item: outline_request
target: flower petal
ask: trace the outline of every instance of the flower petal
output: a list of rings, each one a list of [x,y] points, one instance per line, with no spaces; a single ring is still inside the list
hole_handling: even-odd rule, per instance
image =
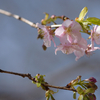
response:
[[[72,21],[68,19],[62,23],[62,26],[68,27],[74,22]]]
[[[55,36],[59,36],[58,37],[62,36],[64,32],[64,28],[61,26],[55,30]]]

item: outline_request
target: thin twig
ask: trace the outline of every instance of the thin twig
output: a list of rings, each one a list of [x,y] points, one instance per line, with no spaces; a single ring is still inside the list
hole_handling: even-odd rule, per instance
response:
[[[64,87],[66,86],[63,87],[50,85],[48,84],[44,84],[45,86],[58,89],[68,90],[76,92],[78,92],[74,89]]]
[[[18,73],[9,71],[1,70],[0,68],[0,73],[6,73],[20,76],[24,78],[26,77],[35,82],[37,82],[34,80],[36,79],[32,77],[31,74],[26,74]],[[64,87],[66,86],[63,87],[50,85],[48,84],[42,84],[43,86],[48,87],[59,89],[68,90],[76,92],[78,92],[74,89]]]
[[[27,77],[31,80],[35,82],[35,78],[32,77],[31,74],[27,73],[29,74],[25,74],[13,72],[2,70],[0,68],[0,73],[6,73],[16,75],[20,76],[24,78]]]
[[[21,17],[18,15],[13,14],[7,11],[0,9],[0,13],[5,15],[8,16],[12,17],[21,21],[31,26],[32,27],[37,28],[36,24],[26,19]]]
[[[63,25],[60,24],[56,24],[58,25],[51,25],[51,27],[59,27]]]

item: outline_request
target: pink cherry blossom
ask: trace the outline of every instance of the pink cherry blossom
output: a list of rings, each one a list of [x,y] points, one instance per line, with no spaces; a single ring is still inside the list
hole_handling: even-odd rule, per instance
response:
[[[81,28],[80,24],[75,21],[72,21],[68,19],[69,20],[64,21],[62,25],[61,27],[60,25],[60,27],[56,29],[55,33],[55,37],[56,35],[60,40],[61,44],[58,46],[57,47],[56,51],[55,49],[55,54],[57,54],[57,51],[61,51],[66,54],[69,54],[74,53],[76,56],[76,61],[85,54],[85,51],[87,47],[87,41],[81,37],[81,33],[80,32]]]
[[[62,24],[62,26],[61,26],[55,30],[55,36],[56,36],[61,40],[59,41],[63,44],[66,44],[66,42],[75,43],[79,42],[80,41],[82,37],[81,36],[81,32],[80,34],[81,27],[79,23],[75,21],[72,21],[68,19],[69,20],[64,21]]]
[[[61,51],[66,54],[69,54],[74,53],[76,57],[75,61],[76,59],[76,61],[85,54],[85,51],[87,47],[87,41],[83,38],[82,38],[79,43],[72,43],[74,44],[68,43],[70,44],[66,43],[68,44],[61,44],[58,46],[57,47],[55,51],[55,54],[57,54],[57,51]]]
[[[87,46],[86,52],[85,50],[86,55],[91,55],[92,52],[98,49],[100,49],[100,47],[94,47],[94,41],[98,44],[100,44],[100,34],[99,32],[100,28],[99,26],[95,25],[93,29],[92,31],[91,29],[91,44]],[[98,34],[98,33],[99,33],[99,34]]]
[[[53,42],[55,47],[56,45],[54,41],[53,37],[50,33],[51,29],[50,31],[50,28],[48,28],[45,26],[38,23],[36,23],[36,26],[42,29],[43,31],[43,33],[42,33],[44,37],[43,38],[44,45],[47,47],[50,47],[51,45],[51,39]]]
[[[94,40],[96,44],[100,44],[100,26],[95,25],[92,31],[94,32],[91,32],[91,36],[93,42]]]

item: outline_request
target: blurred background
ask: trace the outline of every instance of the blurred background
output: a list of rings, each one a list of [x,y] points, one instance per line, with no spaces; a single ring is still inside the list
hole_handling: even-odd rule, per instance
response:
[[[33,76],[34,76],[38,73],[43,74],[41,75],[46,75],[45,79],[49,84],[59,86],[64,86],[70,82],[73,78],[74,79],[81,74],[83,80],[84,79],[91,77],[95,77],[97,80],[98,89],[96,92],[97,100],[99,100],[100,96],[100,76],[99,78],[100,72],[100,51],[98,50],[93,53],[90,57],[85,56],[81,58],[77,61],[75,61],[75,56],[74,54],[68,55],[63,54],[60,50],[56,56],[54,52],[55,49],[52,42],[52,46],[50,47],[45,51],[42,48],[43,41],[41,40],[37,40],[37,30],[22,22],[13,18],[0,14],[0,69],[17,72],[22,73],[29,73]],[[54,14],[55,15],[64,15],[74,20],[78,16],[80,12],[83,7],[87,6],[89,11],[87,15],[90,17],[95,17],[100,18],[100,1],[98,0],[0,0],[0,9],[6,10],[14,14],[20,15],[20,16],[25,18],[33,22],[39,22],[45,17],[44,12],[46,12],[50,14],[50,16]],[[41,88],[37,88],[28,78],[24,78],[17,76],[6,74],[0,73],[0,100],[45,100],[45,93]],[[54,94],[55,99],[58,100],[73,100],[73,92],[69,91],[61,90],[56,94]],[[87,38],[87,34],[86,36],[83,32],[83,36],[86,40]],[[58,39],[54,42],[58,43]],[[55,93],[58,90],[54,89]]]

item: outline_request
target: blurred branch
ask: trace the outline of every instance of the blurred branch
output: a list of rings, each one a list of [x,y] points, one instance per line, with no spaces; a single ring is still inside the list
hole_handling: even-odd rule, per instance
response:
[[[32,77],[31,74],[27,73],[29,74],[26,74],[18,73],[9,71],[1,70],[0,68],[0,73],[6,73],[20,76],[24,78],[26,77],[33,81],[34,82],[36,82],[35,78]],[[41,84],[47,88],[49,87],[59,89],[68,90],[72,91],[77,92],[75,89],[67,88],[65,86],[63,87],[50,85],[47,83],[45,84]]]
[[[18,15],[13,14],[7,11],[0,9],[0,13],[5,15],[8,16],[12,17],[21,21],[31,26],[32,27],[37,28],[36,24],[26,19],[21,17]]]

